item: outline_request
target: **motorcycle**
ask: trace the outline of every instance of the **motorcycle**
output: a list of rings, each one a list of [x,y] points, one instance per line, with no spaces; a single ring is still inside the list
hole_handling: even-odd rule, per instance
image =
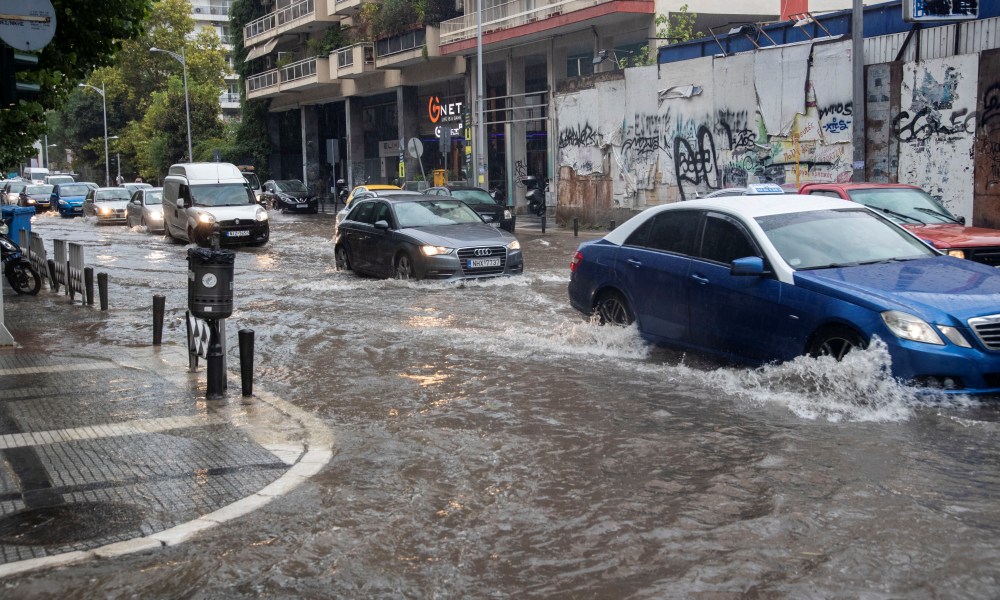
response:
[[[20,247],[8,236],[9,230],[9,223],[3,220],[0,224],[0,258],[6,278],[17,294],[35,295],[39,292],[41,285],[41,277],[28,260],[23,254]]]
[[[526,176],[521,179],[527,189],[525,197],[528,202],[528,207],[530,212],[538,216],[543,216],[546,211],[546,193],[548,189],[549,182],[547,177]]]
[[[349,190],[345,180],[343,179],[339,179],[336,181],[337,195],[335,209],[338,204],[342,204],[346,206],[347,199],[349,195]]]

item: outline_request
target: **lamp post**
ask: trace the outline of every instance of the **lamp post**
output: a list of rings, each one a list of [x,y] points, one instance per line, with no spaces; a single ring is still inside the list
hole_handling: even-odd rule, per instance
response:
[[[122,181],[120,167],[120,152],[116,151],[117,174],[116,179],[116,185],[121,185]],[[118,140],[120,136],[111,136],[108,140]]]
[[[188,161],[193,162],[193,155],[191,137],[190,111],[186,69],[186,60],[184,54],[184,49],[182,46],[180,55],[174,52],[153,47],[149,51],[167,53],[182,64],[183,74],[183,82],[184,86],[186,110],[187,128],[188,154]]]
[[[102,81],[102,85],[100,89],[91,85],[82,83],[78,84],[78,87],[83,87],[90,88],[99,93],[102,97],[102,101],[104,124],[104,136],[105,156],[106,178],[106,186],[110,186],[108,142],[107,127],[106,94],[105,96],[105,85]]]

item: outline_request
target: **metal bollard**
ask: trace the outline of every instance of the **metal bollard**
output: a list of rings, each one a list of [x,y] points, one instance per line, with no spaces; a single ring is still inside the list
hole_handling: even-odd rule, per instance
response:
[[[616,223],[615,220],[611,220],[610,223],[609,231],[613,231],[616,227]]]
[[[546,231],[546,226],[547,216],[544,212],[541,216],[541,232],[544,234]]]
[[[70,261],[67,260],[65,264],[65,274],[66,278],[65,285],[65,295],[69,296],[71,303],[74,299],[73,286],[72,284],[71,271],[70,269],[71,265]]]
[[[207,387],[206,394],[207,398],[221,398],[224,394],[226,373],[223,365],[224,359],[221,342],[221,334],[219,324],[219,319],[207,319],[210,336],[206,362],[207,368]]]
[[[153,345],[157,346],[161,345],[163,324],[165,308],[165,297],[161,295],[153,295]]]
[[[573,227],[574,237],[578,237],[579,225],[578,217],[573,217]]]
[[[97,274],[97,278],[100,301],[100,310],[104,311],[108,310],[108,277],[107,273],[102,272]]]
[[[84,270],[85,294],[84,302],[88,305],[93,305],[94,301],[94,272],[92,267],[85,267]]]
[[[53,259],[47,259],[49,275],[50,289],[54,292],[58,292],[59,288],[59,283],[56,276],[56,271],[55,264]]]
[[[242,329],[238,331],[239,341],[240,361],[241,369],[242,395],[246,397],[252,396],[253,390],[254,333],[254,330],[248,329]]]

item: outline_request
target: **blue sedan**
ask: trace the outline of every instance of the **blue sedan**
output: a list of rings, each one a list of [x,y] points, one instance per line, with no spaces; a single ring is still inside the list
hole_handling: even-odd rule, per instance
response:
[[[50,205],[56,209],[62,217],[66,218],[81,215],[83,214],[83,209],[84,201],[91,188],[83,183],[62,183],[54,185],[50,198]]]
[[[702,199],[649,208],[601,239],[582,244],[573,259],[569,295],[572,306],[586,315],[596,315],[601,323],[636,324],[641,335],[651,342],[699,351],[750,365],[789,360],[802,355],[841,357],[854,348],[866,347],[876,336],[888,346],[894,375],[907,383],[951,393],[1000,394],[1000,271],[988,266],[943,255],[893,223],[862,206],[836,199],[788,195]]]

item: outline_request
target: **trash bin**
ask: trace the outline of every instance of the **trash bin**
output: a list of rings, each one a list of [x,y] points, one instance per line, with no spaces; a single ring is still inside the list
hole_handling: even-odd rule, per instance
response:
[[[0,209],[3,221],[8,222],[9,226],[8,236],[17,243],[20,243],[20,230],[26,230],[29,234],[31,230],[31,218],[35,213],[35,207],[26,207],[3,205]]]
[[[437,169],[432,171],[433,180],[433,184],[436,188],[438,186],[443,186],[447,184],[448,180],[448,171],[444,169]]]
[[[233,285],[235,253],[229,250],[216,250],[208,248],[190,248],[188,252],[188,295],[189,311],[196,317],[204,319],[218,319],[230,317],[233,310]]]

